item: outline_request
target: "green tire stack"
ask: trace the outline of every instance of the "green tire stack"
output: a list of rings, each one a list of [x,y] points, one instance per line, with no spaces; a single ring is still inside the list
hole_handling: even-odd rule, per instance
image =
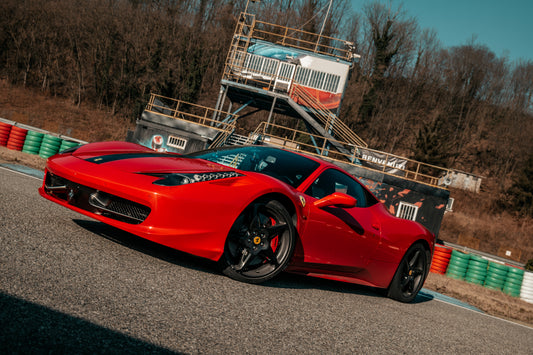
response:
[[[59,152],[75,147],[79,145],[79,143],[73,141],[63,140],[62,141],[59,150]]]
[[[460,252],[456,250],[452,250],[450,261],[446,272],[446,276],[450,277],[455,279],[464,280],[467,270],[470,258],[471,255]]]
[[[509,267],[505,265],[494,262],[490,262],[487,272],[487,275],[484,286],[490,289],[497,290],[502,290],[506,279]]]
[[[61,139],[57,137],[47,134],[45,134],[43,138],[41,146],[39,152],[39,156],[46,159],[58,153],[59,149],[61,145]]]
[[[503,288],[503,292],[511,296],[515,297],[519,297],[520,295],[524,274],[524,270],[519,269],[514,267],[509,267],[508,270],[507,277],[504,283]]]
[[[27,133],[24,144],[22,150],[22,152],[37,155],[39,154],[44,135],[44,133],[41,133],[29,130]]]
[[[465,279],[467,282],[480,285],[484,285],[485,280],[487,275],[488,261],[480,256],[471,253],[465,277]]]

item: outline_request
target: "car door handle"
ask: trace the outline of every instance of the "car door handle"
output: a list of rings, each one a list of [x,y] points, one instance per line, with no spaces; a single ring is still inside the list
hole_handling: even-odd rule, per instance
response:
[[[380,225],[376,223],[372,223],[371,226],[372,228],[378,231],[380,230]]]

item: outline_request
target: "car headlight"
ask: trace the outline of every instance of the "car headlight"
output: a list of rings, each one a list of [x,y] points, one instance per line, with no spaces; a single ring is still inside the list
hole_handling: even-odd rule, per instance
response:
[[[221,172],[193,173],[172,173],[164,175],[161,179],[154,181],[153,184],[164,186],[176,186],[189,184],[199,182],[211,181],[216,180],[237,177],[244,175],[233,171],[223,171]]]

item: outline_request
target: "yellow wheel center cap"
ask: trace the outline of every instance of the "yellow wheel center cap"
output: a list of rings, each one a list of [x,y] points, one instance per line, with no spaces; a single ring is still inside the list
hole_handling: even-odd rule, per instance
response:
[[[254,237],[253,241],[255,245],[257,245],[261,243],[261,238],[259,236],[255,236],[257,237]]]

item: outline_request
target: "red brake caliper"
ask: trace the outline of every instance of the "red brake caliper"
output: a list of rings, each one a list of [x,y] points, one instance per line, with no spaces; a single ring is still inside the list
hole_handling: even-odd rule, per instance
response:
[[[277,235],[271,240],[271,247],[273,252],[275,252],[277,248],[279,240]],[[272,218],[270,218],[271,222],[271,224],[273,227],[276,223],[274,219]]]

